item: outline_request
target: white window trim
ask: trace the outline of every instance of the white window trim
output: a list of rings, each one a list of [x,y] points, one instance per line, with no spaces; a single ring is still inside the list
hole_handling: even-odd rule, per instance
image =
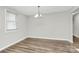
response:
[[[11,11],[12,10],[6,9],[5,10],[5,32],[12,31],[14,31],[18,28],[17,27],[16,25],[16,29],[7,29],[7,19],[6,21],[7,17],[6,19],[7,15],[6,17],[7,13],[7,10],[9,13],[9,11],[12,13],[14,12],[12,12]],[[15,12],[14,14],[16,15]],[[15,21],[16,24],[16,19]],[[16,16],[14,17],[16,18]]]

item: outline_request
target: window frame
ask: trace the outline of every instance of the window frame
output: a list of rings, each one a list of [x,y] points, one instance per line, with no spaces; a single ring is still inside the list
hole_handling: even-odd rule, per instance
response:
[[[17,29],[16,24],[16,14],[12,11],[8,9],[5,9],[5,31],[13,31]],[[9,26],[7,26],[8,24],[6,23],[11,22],[7,20],[7,13],[11,13],[15,15],[15,22],[14,20],[15,25],[15,29],[10,29],[6,28]]]

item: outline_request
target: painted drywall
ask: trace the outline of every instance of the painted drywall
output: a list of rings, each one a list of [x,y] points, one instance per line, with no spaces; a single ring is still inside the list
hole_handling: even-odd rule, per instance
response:
[[[74,36],[79,37],[79,14],[75,15],[74,16],[73,22],[74,20],[73,25],[74,25],[73,28]]]
[[[59,12],[61,13],[56,13],[49,15],[44,15],[40,18],[35,18],[33,17],[29,18],[29,36],[34,37],[40,38],[38,37],[43,38],[53,38],[59,40],[64,40],[72,42],[72,30],[73,32],[72,27],[72,17],[71,13],[67,12]]]
[[[17,29],[15,30],[9,31],[5,31],[5,12],[4,8],[0,8],[0,48],[2,48],[13,43],[13,42],[17,42],[15,41],[25,38],[23,37],[27,37],[28,33],[28,18],[26,16],[19,14],[18,13],[16,17],[16,21]]]

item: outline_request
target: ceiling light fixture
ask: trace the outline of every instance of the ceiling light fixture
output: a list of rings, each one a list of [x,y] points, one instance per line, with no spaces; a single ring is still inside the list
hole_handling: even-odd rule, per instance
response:
[[[38,10],[38,11],[34,17],[37,18],[42,16],[40,12],[40,6],[37,6]]]

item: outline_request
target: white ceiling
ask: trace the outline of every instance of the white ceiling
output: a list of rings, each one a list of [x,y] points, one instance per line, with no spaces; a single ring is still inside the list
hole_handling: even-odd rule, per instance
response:
[[[40,12],[43,14],[48,14],[56,12],[61,12],[69,10],[73,8],[72,6],[41,6],[40,8]],[[37,7],[35,6],[8,6],[8,8],[10,8],[20,12],[21,13],[25,15],[35,15],[37,12]]]

